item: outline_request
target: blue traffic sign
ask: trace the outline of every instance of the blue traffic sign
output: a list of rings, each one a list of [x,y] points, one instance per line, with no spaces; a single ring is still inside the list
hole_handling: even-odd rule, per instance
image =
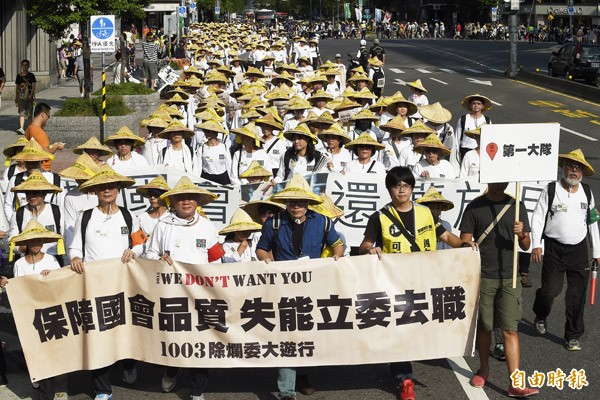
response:
[[[220,14],[220,7],[215,7],[215,14],[218,14],[216,15]]]
[[[93,36],[100,40],[105,40],[111,37],[114,33],[115,28],[113,23],[109,18],[101,17],[96,19],[92,22],[91,29]]]
[[[570,6],[572,7],[568,7],[568,13],[570,14],[574,14],[575,12],[575,11],[574,7]]]
[[[181,16],[186,16],[187,14],[187,10],[186,6],[182,6],[178,7],[178,14]]]
[[[196,3],[192,2],[189,5],[190,10],[193,11],[196,9]]]

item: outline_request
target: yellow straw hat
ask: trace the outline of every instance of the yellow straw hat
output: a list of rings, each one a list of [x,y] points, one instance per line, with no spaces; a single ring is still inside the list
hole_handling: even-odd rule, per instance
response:
[[[58,173],[61,177],[69,179],[82,180],[86,180],[94,176],[98,171],[99,173],[100,168],[92,158],[88,154],[84,153],[78,157],[73,165],[62,170]]]
[[[332,125],[336,122],[330,112],[324,112],[314,120],[309,122],[311,123],[309,124],[316,125],[324,125],[328,127]]]
[[[3,153],[6,157],[11,158],[18,153],[23,150],[23,149],[29,141],[24,137],[20,137],[15,143],[9,145],[4,148]]]
[[[427,119],[430,122],[437,124],[442,124],[451,121],[452,117],[452,113],[448,110],[443,107],[438,101],[436,103],[419,107],[419,112],[423,118]]]
[[[185,91],[179,87],[177,87],[167,92],[166,91],[165,97],[166,95],[167,99],[170,99],[176,95],[179,95],[182,99],[187,100],[189,97],[189,93]]]
[[[331,219],[338,218],[342,217],[344,215],[344,211],[340,208],[336,206],[330,197],[323,193],[321,193],[320,196],[323,201],[321,204],[311,205],[309,207],[311,210],[327,217]]]
[[[345,97],[343,101],[334,108],[334,111],[337,112],[354,109],[356,108],[360,108],[361,106],[359,103],[355,102],[349,97]],[[351,92],[355,93],[355,90]]]
[[[333,99],[332,95],[322,90],[319,90],[315,92],[308,98],[309,103],[310,102],[318,100],[322,100],[329,101]]]
[[[368,58],[368,63],[374,66],[379,67],[383,65],[383,62],[377,57],[373,57],[369,59]]]
[[[415,80],[417,81],[406,83],[406,86],[417,89],[418,90],[426,93],[427,91],[424,87],[420,79]]]
[[[273,114],[269,113],[264,116],[264,117],[256,119],[254,123],[259,124],[267,125],[274,129],[279,131],[283,130],[283,125],[281,122],[277,121]]]
[[[195,127],[206,131],[211,131],[224,134],[228,134],[228,133],[223,126],[219,123],[213,120],[208,120],[196,125],[195,126]]]
[[[411,135],[414,133],[426,133],[427,135],[436,134],[436,132],[431,128],[422,123],[420,120],[417,120],[412,126],[402,131],[402,135]]]
[[[289,140],[293,140],[293,135],[297,134],[301,135],[306,136],[312,140],[315,145],[317,143],[317,139],[315,135],[311,132],[307,124],[305,123],[299,123],[295,128],[288,130],[284,132],[284,137]]]
[[[300,174],[295,174],[283,190],[275,194],[270,198],[272,201],[284,203],[289,200],[307,200],[311,204],[321,204],[323,201],[320,197],[313,193],[306,179]]]
[[[106,165],[102,165],[100,169],[97,174],[79,186],[79,190],[85,193],[92,191],[98,186],[108,184],[118,184],[119,187],[123,188],[131,186],[135,184],[135,180],[131,178],[119,174]]]
[[[244,74],[245,77],[248,77],[253,75],[261,78],[265,78],[266,76],[262,71],[252,66],[248,68],[248,69]]]
[[[170,98],[165,101],[166,104],[180,104],[185,105],[189,102],[187,100],[183,98],[177,93]]]
[[[276,209],[283,210],[286,208],[283,204],[275,202],[268,200],[257,200],[249,202],[241,207],[245,211],[250,215],[254,222],[260,223],[260,215],[259,210],[263,207],[267,207],[271,209]]]
[[[159,175],[146,184],[136,188],[136,192],[145,197],[148,197],[150,191],[158,191],[162,192],[161,194],[171,190],[171,189],[168,185],[167,181],[165,179],[162,175]]]
[[[173,120],[165,129],[158,133],[157,137],[164,139],[169,139],[173,133],[178,132],[176,133],[181,133],[183,137],[188,139],[194,136],[194,132],[186,126],[177,120]]]
[[[443,205],[443,211],[447,211],[455,207],[454,206],[453,202],[449,200],[444,198],[434,186],[430,186],[424,195],[420,198],[415,201],[420,204],[433,203],[439,203]]]
[[[365,87],[360,90],[349,96],[350,97],[354,99],[369,99],[369,100],[373,99],[377,99],[377,96],[371,92],[368,88]]]
[[[386,103],[388,106],[388,110],[391,114],[396,115],[396,107],[403,106],[407,108],[407,115],[411,115],[418,111],[418,106],[414,103],[404,98],[400,92],[398,92],[387,99]]]
[[[9,240],[10,249],[9,254],[9,261],[13,260],[15,246],[25,245],[27,241],[38,239],[42,239],[44,243],[58,242],[57,245],[57,254],[61,255],[65,254],[64,241],[61,235],[48,230],[35,219],[31,219],[25,226],[22,232]]]
[[[487,124],[485,123],[482,124],[474,129],[464,131],[464,134],[469,137],[475,139],[480,137],[481,133],[481,127]]]
[[[318,115],[313,111],[309,111],[307,115],[301,120],[301,123],[305,123],[307,124],[314,121],[318,118]]]
[[[12,159],[14,161],[34,162],[39,161],[52,161],[55,159],[54,155],[43,150],[43,149],[36,140],[32,138],[24,147],[21,151],[13,156]]]
[[[272,172],[266,169],[255,160],[253,160],[246,171],[245,171],[238,176],[241,178],[263,178],[264,181],[268,181],[272,176]]]
[[[564,162],[567,160],[573,161],[582,164],[583,168],[583,176],[589,176],[593,175],[595,171],[586,159],[581,149],[577,149],[565,154],[559,154],[559,160],[558,162],[560,167],[563,167]]]
[[[34,170],[27,178],[27,179],[20,184],[11,188],[11,192],[17,192],[40,191],[54,193],[62,192],[61,188],[50,183],[39,170]]]
[[[91,136],[86,142],[78,146],[73,149],[73,153],[81,155],[86,150],[93,150],[100,151],[101,155],[112,156],[113,154],[112,150],[108,147],[100,142],[95,136]]]
[[[164,193],[160,197],[160,199],[165,201],[169,207],[172,202],[172,197],[181,194],[192,194],[197,196],[198,205],[202,206],[210,203],[217,199],[218,195],[197,186],[187,177],[183,176],[177,183],[174,188]]]
[[[423,154],[425,148],[433,148],[441,150],[441,156],[448,155],[452,152],[441,142],[436,133],[432,133],[422,142],[414,145],[413,148],[415,152],[419,152]]]
[[[245,231],[256,232],[262,230],[262,225],[254,221],[247,213],[247,212],[240,208],[238,208],[234,213],[231,219],[229,224],[219,232],[219,235],[225,235],[229,233],[241,231]]]
[[[364,131],[366,132],[361,133],[358,137],[345,145],[346,149],[354,150],[355,146],[363,145],[367,145],[372,147],[376,150],[380,150],[385,148],[385,145],[381,144],[376,140],[372,138],[369,131]]]
[[[298,110],[307,110],[312,108],[312,105],[307,100],[297,97],[292,97],[288,102],[287,110],[289,111]]]
[[[145,140],[139,136],[134,134],[127,126],[123,125],[115,134],[109,136],[104,140],[104,144],[108,144],[112,145],[116,147],[114,142],[118,140],[129,140],[133,141],[133,148],[143,145],[145,142]]]
[[[487,97],[480,94],[474,94],[472,95],[466,96],[461,102],[461,104],[466,110],[471,111],[471,109],[470,105],[471,101],[477,99],[482,101],[483,103],[483,111],[491,110],[492,106],[491,100]]]
[[[375,115],[372,111],[364,109],[362,109],[356,114],[350,118],[350,121],[363,120],[379,121],[379,117]]]
[[[318,133],[318,137],[322,140],[325,140],[325,136],[329,135],[333,135],[339,137],[343,145],[345,145],[351,141],[350,137],[348,135],[344,129],[338,123],[334,123],[329,127]]]
[[[400,115],[398,115],[391,120],[387,123],[379,126],[379,129],[384,131],[391,132],[399,131],[401,132],[407,129],[406,125],[405,127],[404,121]]]
[[[369,107],[369,111],[370,110],[374,112],[378,112],[383,110],[388,107],[387,106],[387,98],[383,96],[380,96],[374,104]]]
[[[264,140],[259,135],[255,123],[252,121],[239,128],[232,129],[232,133],[236,134],[236,143],[241,144],[241,136],[246,136],[254,139],[255,146],[259,148],[263,146]]]
[[[258,113],[259,112],[255,110],[257,109],[250,109],[241,115],[242,120],[243,119],[247,119],[258,118],[262,117],[262,114]]]

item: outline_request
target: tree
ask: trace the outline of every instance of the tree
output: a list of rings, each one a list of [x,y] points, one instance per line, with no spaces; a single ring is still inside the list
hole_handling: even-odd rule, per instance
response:
[[[145,16],[144,7],[150,4],[151,0],[72,0],[68,1],[60,0],[31,0],[31,6],[27,11],[32,24],[38,27],[48,34],[51,40],[57,40],[65,37],[70,25],[76,23],[85,24],[92,15],[114,15],[118,18],[126,19],[129,18],[142,18]]]

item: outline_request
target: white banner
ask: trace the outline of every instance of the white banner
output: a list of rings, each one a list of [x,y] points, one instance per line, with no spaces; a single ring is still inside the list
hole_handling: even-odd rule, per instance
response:
[[[332,258],[266,263],[252,262],[211,265],[176,264],[172,267],[161,261],[137,260],[124,266],[118,259],[88,263],[83,274],[76,274],[68,268],[53,271],[46,277],[31,275],[11,280],[7,286],[16,324],[32,381],[75,371],[101,368],[121,359],[135,359],[159,365],[219,368],[345,365],[473,356],[480,275],[480,254],[468,248],[408,254],[387,254],[380,260],[375,256],[344,257],[335,262]]]

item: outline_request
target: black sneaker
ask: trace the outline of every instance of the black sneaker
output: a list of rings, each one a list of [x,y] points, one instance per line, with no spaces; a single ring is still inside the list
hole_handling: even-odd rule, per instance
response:
[[[534,321],[534,324],[539,334],[543,335],[546,333],[547,327],[547,323],[545,319],[538,318],[536,317]]]

